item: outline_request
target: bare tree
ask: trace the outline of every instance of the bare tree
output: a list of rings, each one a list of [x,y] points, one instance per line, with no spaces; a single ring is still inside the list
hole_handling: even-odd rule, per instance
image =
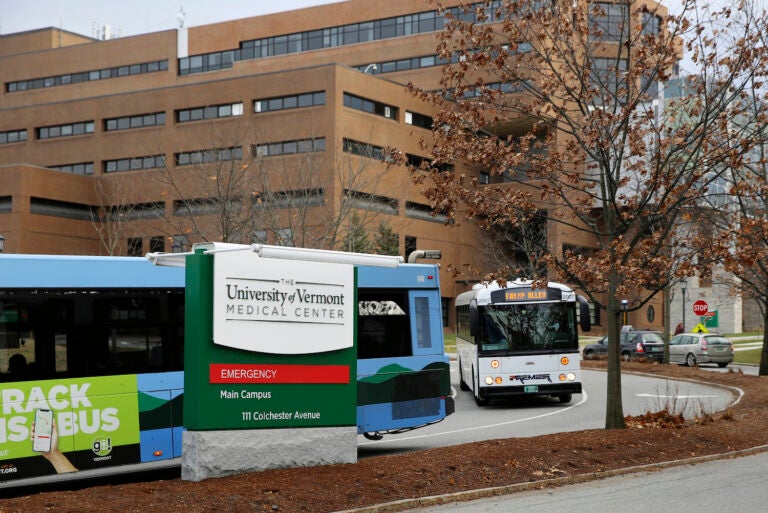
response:
[[[632,309],[638,309],[675,280],[697,272],[690,239],[676,237],[687,213],[730,164],[737,162],[755,144],[748,136],[731,130],[730,122],[753,77],[765,72],[758,33],[765,33],[765,18],[745,15],[744,11],[725,9],[710,15],[692,0],[685,0],[675,16],[653,2],[621,0],[609,4],[579,0],[575,2],[523,2],[504,0],[456,12],[441,35],[440,54],[445,61],[441,92],[415,91],[438,106],[432,152],[438,162],[456,161],[487,172],[492,177],[505,177],[505,183],[485,185],[460,173],[431,172],[428,193],[434,208],[454,217],[460,211],[486,225],[519,225],[528,212],[546,209],[550,237],[546,259],[551,275],[578,287],[606,312],[609,341],[606,428],[624,428],[619,351],[619,325],[624,297]],[[663,113],[658,105],[657,87],[668,83],[684,49],[689,52],[700,73],[694,94],[668,102]],[[704,259],[707,248],[695,248]]]
[[[210,122],[208,130],[186,144],[196,150],[177,153],[175,165],[166,167],[158,176],[158,181],[175,199],[170,219],[174,236],[180,234],[192,240],[218,240],[237,243],[266,242],[292,246],[342,250],[351,230],[374,231],[381,214],[397,214],[400,198],[382,195],[381,190],[404,192],[409,181],[407,169],[396,169],[384,161],[384,152],[362,145],[351,146],[347,141],[328,141],[324,138],[313,137],[287,142],[274,142],[267,139],[256,124],[237,118],[233,120]]]
[[[131,222],[137,218],[140,205],[136,204],[133,200],[135,189],[135,184],[129,187],[125,180],[113,179],[109,177],[102,176],[100,177],[92,177],[95,195],[98,203],[91,211],[91,223],[99,238],[100,243],[107,255],[124,255],[126,248],[123,243],[126,237],[132,233]]]

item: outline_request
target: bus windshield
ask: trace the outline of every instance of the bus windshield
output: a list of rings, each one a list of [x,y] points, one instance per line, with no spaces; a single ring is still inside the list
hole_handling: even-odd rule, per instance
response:
[[[573,304],[557,303],[536,303],[538,304],[485,305],[482,310],[479,351],[534,352],[569,349],[578,350],[578,344],[575,309]]]

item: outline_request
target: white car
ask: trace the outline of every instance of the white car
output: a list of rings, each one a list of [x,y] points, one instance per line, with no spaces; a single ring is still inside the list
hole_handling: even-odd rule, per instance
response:
[[[725,367],[734,360],[734,351],[732,342],[719,334],[701,333],[684,333],[674,336],[669,343],[669,353],[670,363],[675,363],[694,366],[700,363],[715,363],[720,367]]]

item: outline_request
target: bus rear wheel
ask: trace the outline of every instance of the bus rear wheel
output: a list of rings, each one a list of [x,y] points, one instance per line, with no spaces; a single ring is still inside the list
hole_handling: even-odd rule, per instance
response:
[[[567,403],[571,402],[572,398],[572,394],[559,394],[558,397],[560,403]]]

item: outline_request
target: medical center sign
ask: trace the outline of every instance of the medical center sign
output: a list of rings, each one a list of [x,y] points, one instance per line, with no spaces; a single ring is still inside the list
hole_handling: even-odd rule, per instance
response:
[[[217,253],[214,269],[214,343],[248,351],[275,354],[303,354],[333,351],[353,347],[354,268],[348,265],[261,258],[246,252]]]
[[[248,250],[188,256],[187,270],[194,259],[213,259],[211,294],[201,293],[201,299],[211,295],[212,324],[209,335],[200,337],[201,352],[185,355],[186,373],[193,372],[185,381],[185,427],[193,429],[212,429],[341,426],[356,426],[356,350],[354,333],[355,271],[354,265],[261,257]],[[202,330],[195,327],[196,313],[187,308],[187,350],[196,351],[189,343]],[[190,297],[190,274],[187,278],[187,303],[196,299]],[[188,397],[191,385],[194,396]]]

